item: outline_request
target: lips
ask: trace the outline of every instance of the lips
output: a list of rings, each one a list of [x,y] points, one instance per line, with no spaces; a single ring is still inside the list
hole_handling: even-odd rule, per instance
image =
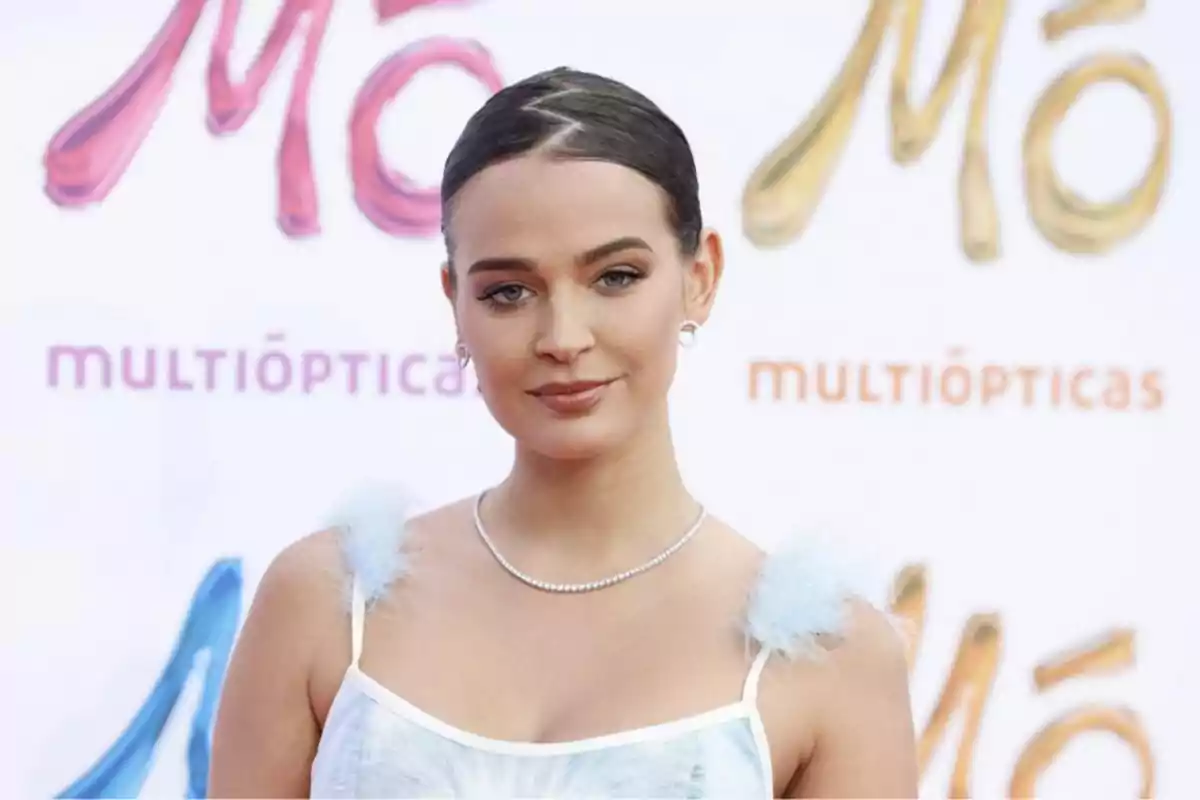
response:
[[[567,396],[582,393],[609,384],[611,380],[604,381],[581,381],[565,383],[548,383],[529,392],[537,397],[550,396]]]
[[[576,415],[586,413],[596,406],[615,379],[607,380],[579,381],[547,383],[527,393],[532,396],[553,412],[565,415]]]

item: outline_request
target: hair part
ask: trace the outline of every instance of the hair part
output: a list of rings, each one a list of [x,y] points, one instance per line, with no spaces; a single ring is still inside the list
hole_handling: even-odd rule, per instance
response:
[[[469,119],[445,162],[441,187],[443,233],[448,253],[452,252],[451,226],[454,200],[466,183],[487,167],[531,153],[564,160],[592,160],[614,163],[634,170],[658,186],[665,195],[667,219],[683,253],[694,254],[699,248],[702,225],[697,175],[692,150],[682,130],[653,101],[621,82],[594,74],[562,67],[534,75],[497,92]]]

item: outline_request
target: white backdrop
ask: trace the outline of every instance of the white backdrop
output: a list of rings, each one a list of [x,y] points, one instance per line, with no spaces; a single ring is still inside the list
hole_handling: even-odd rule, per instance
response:
[[[996,613],[1002,633],[999,667],[967,765],[975,796],[1005,795],[1022,750],[1053,718],[1083,706],[1129,708],[1149,744],[1158,796],[1196,797],[1200,784],[1190,760],[1200,708],[1200,638],[1189,593],[1200,513],[1189,492],[1200,475],[1200,324],[1194,211],[1200,204],[1195,8],[1179,0],[1151,0],[1142,14],[1047,41],[1040,23],[1051,2],[1008,3],[983,127],[999,221],[997,259],[972,261],[958,243],[959,169],[975,71],[969,68],[927,153],[908,167],[892,160],[889,94],[899,29],[888,32],[825,195],[802,236],[761,248],[744,231],[742,194],[756,167],[813,108],[844,62],[874,2],[653,4],[619,1],[390,2],[397,17],[381,23],[368,0],[341,0],[331,12],[311,78],[307,125],[318,221],[299,183],[288,188],[289,236],[277,225],[279,144],[304,35],[292,38],[243,127],[218,138],[206,129],[207,69],[222,3],[179,0],[178,17],[202,10],[159,115],[139,149],[119,135],[154,111],[145,94],[111,121],[55,138],[73,116],[117,84],[173,11],[169,0],[122,0],[120,15],[106,4],[53,0],[0,7],[0,271],[0,365],[3,375],[0,451],[2,790],[25,797],[74,792],[178,796],[187,790],[189,728],[205,731],[204,664],[219,678],[224,641],[271,555],[315,526],[337,496],[364,479],[399,479],[432,504],[473,491],[504,474],[511,448],[473,392],[446,367],[454,332],[436,281],[441,252],[426,198],[409,198],[404,222],[365,162],[367,140],[351,143],[351,114],[370,73],[392,54],[430,36],[477,40],[487,52],[440,40],[407,51],[417,60],[450,53],[507,81],[560,63],[612,74],[651,94],[688,131],[697,153],[708,220],[726,234],[729,268],[716,316],[687,357],[672,401],[687,478],[716,511],[767,546],[790,529],[829,529],[877,552],[893,571],[924,564],[929,608],[913,677],[918,729],[930,719],[970,615]],[[1022,140],[1039,95],[1063,70],[1096,53],[1137,53],[1154,67],[1170,106],[1172,129],[1157,129],[1145,99],[1121,84],[1089,89],[1052,141],[1063,181],[1094,201],[1117,202],[1149,165],[1156,141],[1171,140],[1165,192],[1148,222],[1103,254],[1068,253],[1040,234],[1025,193]],[[424,69],[382,114],[377,130],[383,161],[418,186],[433,186],[452,138],[487,90],[458,67]],[[1037,785],[1045,797],[1134,797],[1143,779],[1134,751],[1117,736],[1084,732],[1059,755]],[[1036,665],[1117,629],[1133,636],[1133,663],[1037,691]],[[959,2],[927,1],[909,89],[919,106],[930,93],[954,32]],[[279,2],[245,4],[232,34],[231,75],[240,82],[273,23]],[[957,713],[923,775],[925,796],[946,796],[962,726]],[[216,564],[178,661],[155,692],[199,585]],[[802,400],[788,368],[777,399],[762,361],[803,365],[811,382]],[[850,380],[845,401],[822,400],[815,382],[837,376],[841,364]],[[215,93],[219,128],[241,122],[225,100],[253,97]],[[283,161],[295,182],[305,140],[294,133]],[[142,708],[137,740],[111,748]],[[156,381],[138,389],[149,351],[155,352]],[[956,405],[962,374],[944,369],[966,366],[971,393]],[[138,748],[150,755],[143,784]]]

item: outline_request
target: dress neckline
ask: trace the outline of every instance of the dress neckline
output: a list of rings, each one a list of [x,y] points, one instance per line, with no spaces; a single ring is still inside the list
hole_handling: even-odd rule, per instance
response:
[[[501,739],[484,736],[458,727],[426,711],[369,676],[356,664],[351,664],[347,669],[341,688],[358,690],[383,707],[400,717],[440,737],[473,749],[501,755],[542,756],[568,755],[645,742],[660,742],[737,719],[745,719],[750,725],[760,746],[766,745],[762,722],[756,705],[742,699],[708,710],[667,721],[578,739],[548,742],[535,742]]]

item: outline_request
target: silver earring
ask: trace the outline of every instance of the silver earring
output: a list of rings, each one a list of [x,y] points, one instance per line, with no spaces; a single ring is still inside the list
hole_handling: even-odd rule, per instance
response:
[[[680,327],[679,338],[681,346],[687,348],[694,346],[698,335],[699,325],[692,321],[686,321]]]
[[[465,369],[470,360],[470,355],[465,344],[460,341],[455,345],[455,350],[458,360],[459,369]]]

